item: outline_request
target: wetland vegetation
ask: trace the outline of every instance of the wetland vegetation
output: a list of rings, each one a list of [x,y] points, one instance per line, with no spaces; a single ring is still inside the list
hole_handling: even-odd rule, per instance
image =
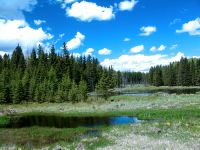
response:
[[[17,115],[21,116],[34,115],[52,116],[53,115],[63,117],[81,117],[89,116],[92,117],[129,116],[135,116],[143,120],[150,120],[146,122],[141,122],[134,124],[129,124],[93,127],[60,128],[50,127],[42,127],[36,126],[20,128],[0,128],[0,140],[1,147],[20,147],[24,149],[39,148],[47,148],[52,149],[59,146],[63,148],[74,149],[78,147],[83,147],[86,149],[118,149],[125,148],[129,149],[133,148],[140,149],[145,148],[161,149],[165,148],[178,149],[195,149],[199,146],[200,132],[199,133],[200,125],[200,93],[198,92],[194,94],[167,94],[159,92],[148,96],[134,96],[118,95],[110,97],[108,100],[100,99],[96,100],[95,98],[89,101],[77,103],[38,103],[30,103],[6,105],[0,105],[1,110],[4,110],[3,114],[0,120],[1,124],[7,124],[10,117]],[[158,87],[149,87],[149,89],[158,89]],[[141,88],[141,86],[135,86],[134,89]],[[168,87],[160,87],[164,89]],[[11,109],[13,113],[10,113]]]

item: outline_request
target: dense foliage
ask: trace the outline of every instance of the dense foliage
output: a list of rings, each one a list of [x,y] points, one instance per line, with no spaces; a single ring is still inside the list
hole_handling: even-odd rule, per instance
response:
[[[152,67],[149,72],[149,82],[151,85],[160,86],[199,86],[200,84],[200,59],[191,59],[183,58],[179,61],[181,62],[176,62],[169,64],[171,65],[164,66],[160,66]]]
[[[25,57],[23,53],[22,48],[18,45],[11,56],[7,54],[0,56],[0,103],[11,103],[32,102],[64,102],[68,101],[77,102],[86,100],[88,92],[96,91],[98,96],[101,96],[106,99],[110,96],[115,87],[121,87],[126,85],[141,84],[149,84],[157,86],[200,86],[200,59],[191,59],[183,58],[178,62],[171,63],[170,65],[152,67],[148,73],[134,72],[125,72],[115,71],[110,67],[106,69],[100,65],[98,59],[87,56],[74,57],[73,55],[70,55],[65,43],[63,45],[63,53],[59,55],[55,52],[54,46],[52,46],[49,53],[45,53],[42,47],[39,45],[37,50],[33,49],[30,56]]]
[[[102,67],[97,59],[90,56],[83,56],[76,58],[72,55],[70,55],[64,42],[63,47],[63,55],[58,55],[55,51],[54,45],[52,46],[49,53],[45,53],[42,47],[39,45],[37,50],[33,49],[31,55],[27,57],[25,57],[22,51],[22,48],[18,45],[11,56],[6,54],[2,57],[0,55],[0,103],[20,103],[25,101],[38,102],[61,102],[70,101],[74,102],[83,101],[87,99],[87,93],[95,90],[96,86],[102,87],[103,81],[106,73],[107,75],[105,83],[109,85],[109,88],[115,88],[116,82],[114,79],[115,73],[112,68],[106,69]],[[99,80],[101,82],[98,84]]]
[[[122,82],[121,80],[121,85],[125,85],[124,86],[128,84],[128,85],[141,84],[148,84],[148,73],[136,72],[122,72],[121,78]]]

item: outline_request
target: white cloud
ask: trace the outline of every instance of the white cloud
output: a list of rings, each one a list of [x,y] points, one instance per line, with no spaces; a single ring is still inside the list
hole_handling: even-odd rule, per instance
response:
[[[89,22],[93,20],[103,21],[108,20],[109,20],[115,17],[115,14],[113,12],[113,8],[112,6],[108,7],[105,7],[99,6],[95,3],[91,2],[82,1],[80,2],[76,2],[72,4],[71,8],[67,8],[66,11],[67,16],[76,18],[81,21],[85,21]]]
[[[160,45],[160,47],[156,48],[155,46],[151,47],[150,51],[154,52],[158,51],[162,51],[166,49],[166,46],[164,45]]]
[[[173,50],[177,48],[178,46],[178,44],[175,44],[171,46],[170,49]]]
[[[122,11],[127,11],[125,10],[130,11],[131,11],[137,3],[137,1],[135,0],[125,0],[119,3],[119,10]]]
[[[157,51],[157,49],[154,45],[153,47],[151,47],[150,51],[155,52],[153,51]]]
[[[47,33],[41,28],[34,29],[29,26],[24,20],[8,20],[0,19],[0,49],[2,49],[6,51],[13,50],[16,46],[18,43],[22,46],[24,50],[26,50],[33,47],[39,42],[50,39],[53,37],[51,34]]]
[[[78,0],[64,0],[65,3],[68,4],[76,2]]]
[[[176,56],[170,57],[167,55],[163,55],[159,54],[147,56],[142,54],[132,55],[121,55],[119,58],[115,59],[105,59],[101,64],[106,67],[113,66],[113,67],[115,70],[128,71],[139,71],[146,72],[149,70],[151,66],[162,65],[167,65],[171,62],[178,61],[182,58],[180,57],[184,57],[184,54],[180,52],[175,55]]]
[[[195,20],[189,21],[189,22],[182,25],[182,29],[180,30],[176,30],[176,33],[186,33],[184,32],[189,33],[189,35],[195,36],[196,35],[200,35],[200,18],[196,18]]]
[[[91,54],[95,51],[94,50],[93,48],[89,48],[86,50],[87,51],[83,53],[83,55],[88,56],[89,55],[93,55]]]
[[[171,23],[170,21],[170,26],[173,25],[174,25],[182,20],[179,18],[175,18]]]
[[[101,55],[109,55],[113,52],[112,51],[106,48],[104,48],[100,50],[97,52]]]
[[[131,48],[130,52],[133,53],[138,53],[143,51],[144,49],[144,45],[138,45],[140,46],[136,46],[132,48]]]
[[[9,19],[23,19],[24,17],[23,11],[28,12],[32,11],[32,10],[37,3],[37,0],[11,0],[13,1],[9,0],[0,0],[0,18]]]
[[[57,0],[57,2],[61,3],[61,8],[64,9],[66,8],[68,4],[71,4],[77,1],[78,0]]]
[[[55,46],[65,35],[66,34],[62,33],[58,35],[60,36],[53,42]],[[62,49],[62,45],[61,48],[59,49]]]
[[[42,24],[42,23],[46,23],[46,21],[45,20],[41,20],[37,19],[39,20],[34,20],[35,25],[39,25],[38,26]]]
[[[155,32],[156,32],[157,28],[156,30],[156,27],[152,26],[145,26],[147,27],[144,26],[140,28],[140,31],[143,33],[140,33],[140,36],[149,36]]]
[[[59,34],[59,38],[62,39],[65,35],[66,34],[63,33]]]
[[[6,54],[10,54],[9,53],[4,51],[0,51],[0,55],[3,56]]]
[[[74,38],[67,42],[67,46],[69,50],[77,49],[78,48],[82,45],[84,44],[82,43],[85,38],[85,35],[81,34],[83,33],[77,32]]]
[[[123,42],[124,41],[125,42],[129,42],[130,40],[130,38],[124,38]]]
[[[162,51],[166,49],[166,46],[165,45],[161,45],[158,49],[158,51]]]

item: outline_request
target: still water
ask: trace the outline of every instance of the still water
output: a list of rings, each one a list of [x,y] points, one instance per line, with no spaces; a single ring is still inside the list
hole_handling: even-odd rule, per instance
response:
[[[66,128],[86,127],[106,126],[113,125],[127,124],[134,123],[138,123],[143,121],[137,119],[136,117],[126,116],[106,117],[67,117],[55,116],[39,115],[35,115],[29,116],[31,115],[27,116],[16,116],[11,118],[10,123],[5,127],[10,128],[19,128],[35,126],[46,127]]]

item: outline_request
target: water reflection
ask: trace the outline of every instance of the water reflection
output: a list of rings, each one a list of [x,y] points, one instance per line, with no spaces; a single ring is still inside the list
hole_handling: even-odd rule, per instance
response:
[[[36,126],[47,127],[66,128],[74,128],[83,126],[88,127],[93,127],[107,125],[105,126],[114,125],[127,124],[131,123],[135,123],[142,122],[135,117],[126,116],[108,117],[71,117],[51,116],[33,115],[31,116],[16,116],[11,118],[10,123],[6,126],[9,128],[18,128]]]

